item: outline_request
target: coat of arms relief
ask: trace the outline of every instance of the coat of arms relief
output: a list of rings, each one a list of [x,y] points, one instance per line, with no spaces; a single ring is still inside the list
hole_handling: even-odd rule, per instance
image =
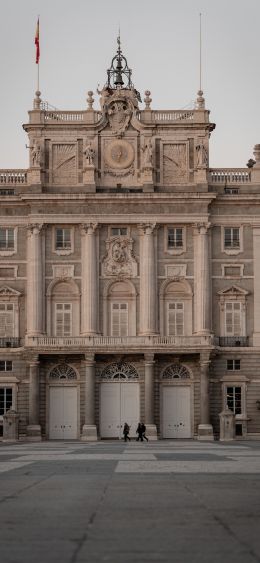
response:
[[[133,255],[133,241],[130,237],[124,236],[115,236],[110,238],[106,242],[106,247],[107,253],[103,260],[102,265],[102,276],[110,276],[137,277],[137,263]]]

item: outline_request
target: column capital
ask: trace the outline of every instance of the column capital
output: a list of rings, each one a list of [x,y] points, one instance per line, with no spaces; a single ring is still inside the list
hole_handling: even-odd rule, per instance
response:
[[[98,226],[98,223],[83,223],[85,224],[81,224],[80,227],[81,235],[90,235],[94,234]]]
[[[31,223],[27,225],[28,236],[29,235],[39,235],[41,232],[45,227],[46,226],[42,223]]]
[[[193,226],[195,234],[199,235],[203,235],[207,234],[209,229],[210,229],[211,225],[211,223],[209,222],[200,222],[202,223],[197,223],[193,224]]]
[[[156,223],[142,223],[138,225],[138,228],[141,234],[144,235],[152,235],[154,232],[156,227]]]
[[[84,358],[83,362],[85,366],[91,366],[95,365],[96,361],[95,363],[95,354],[86,354]]]
[[[152,354],[144,354],[144,361],[145,365],[150,365],[148,364],[153,365],[155,363],[154,360],[154,354],[150,353]]]

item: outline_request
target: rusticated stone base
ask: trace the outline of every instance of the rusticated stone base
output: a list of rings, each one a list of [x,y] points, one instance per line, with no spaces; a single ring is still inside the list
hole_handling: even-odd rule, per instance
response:
[[[41,426],[39,425],[28,425],[26,430],[27,432],[27,441],[41,441],[42,439],[41,430]]]
[[[208,441],[212,441],[214,440],[213,429],[212,425],[208,424],[200,424],[198,427],[198,440],[203,441],[203,440]]]
[[[82,429],[81,440],[82,441],[97,441],[97,429],[95,425],[84,425]]]
[[[157,433],[157,429],[155,425],[146,424],[146,430],[145,434],[150,441],[156,441],[158,438]]]

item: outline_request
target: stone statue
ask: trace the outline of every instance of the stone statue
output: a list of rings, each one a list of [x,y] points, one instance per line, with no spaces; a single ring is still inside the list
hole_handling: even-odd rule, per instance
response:
[[[95,153],[94,149],[92,148],[92,144],[90,140],[89,144],[87,144],[83,152],[84,152],[85,157],[87,166],[88,165],[93,165],[93,164]]]
[[[147,141],[142,148],[143,154],[143,167],[145,168],[148,167],[149,169],[152,165],[152,146],[151,139],[148,139]]]
[[[197,158],[197,166],[199,167],[203,167],[207,166],[208,162],[208,157],[207,150],[203,143],[203,141],[196,146]]]
[[[35,166],[40,166],[41,156],[41,148],[39,144],[34,140],[33,145],[31,148],[30,146],[32,158],[32,165]]]
[[[112,257],[115,262],[117,262],[122,263],[126,261],[127,257],[126,255],[125,244],[117,241],[112,247]]]

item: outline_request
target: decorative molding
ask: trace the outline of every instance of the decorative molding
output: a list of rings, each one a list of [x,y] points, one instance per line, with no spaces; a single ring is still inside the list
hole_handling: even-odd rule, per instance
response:
[[[102,275],[106,277],[109,276],[137,277],[137,263],[133,255],[133,239],[127,236],[115,236],[107,239],[106,244],[107,253],[102,262]]]
[[[135,380],[139,379],[138,373],[134,366],[128,363],[122,362],[123,363],[117,362],[119,363],[112,363],[106,366],[103,370],[100,375],[100,380],[124,380],[122,381],[129,380]]]
[[[52,265],[53,274],[53,278],[66,279],[75,277],[74,276],[74,265],[67,265],[63,264],[61,265]]]
[[[168,278],[172,278],[174,281],[179,280],[186,277],[187,268],[187,264],[169,264],[165,265],[165,276]]]
[[[183,365],[178,363],[168,365],[161,374],[161,379],[191,379],[191,374],[189,370]]]

